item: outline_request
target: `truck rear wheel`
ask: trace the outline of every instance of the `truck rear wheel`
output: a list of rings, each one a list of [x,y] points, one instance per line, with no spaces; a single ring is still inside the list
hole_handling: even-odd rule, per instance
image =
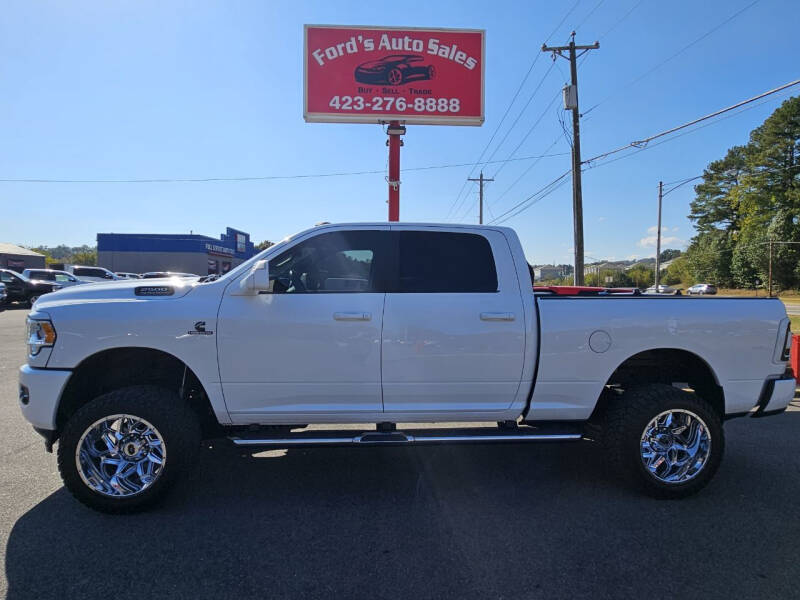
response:
[[[197,415],[171,390],[155,386],[143,385],[123,388],[100,396],[79,409],[69,420],[60,437],[58,451],[58,466],[66,488],[81,502],[98,511],[112,513],[128,513],[145,509],[161,499],[171,486],[194,463],[200,443],[200,429]]]
[[[724,433],[720,417],[710,404],[696,395],[665,384],[652,384],[629,388],[619,397],[612,399],[608,406],[603,438],[611,465],[622,477],[634,483],[654,497],[675,499],[690,496],[705,487],[717,471],[724,451]]]

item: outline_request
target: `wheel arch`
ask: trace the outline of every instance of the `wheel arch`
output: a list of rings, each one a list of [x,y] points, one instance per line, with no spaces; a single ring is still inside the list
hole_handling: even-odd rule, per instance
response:
[[[671,385],[678,383],[687,384],[689,388],[711,404],[721,417],[725,417],[725,400],[723,388],[715,371],[707,361],[692,351],[680,348],[667,348],[650,349],[638,352],[624,360],[614,371],[604,385],[603,394],[614,388],[624,389],[633,385],[648,383],[663,383]],[[602,395],[597,410],[602,409]]]
[[[197,413],[205,436],[210,438],[219,427],[209,396],[203,384],[194,372],[183,360],[164,350],[146,347],[118,347],[99,351],[86,357],[74,368],[61,396],[56,413],[56,430],[58,434],[75,411],[88,402],[102,394],[131,385],[157,385],[174,391]]]

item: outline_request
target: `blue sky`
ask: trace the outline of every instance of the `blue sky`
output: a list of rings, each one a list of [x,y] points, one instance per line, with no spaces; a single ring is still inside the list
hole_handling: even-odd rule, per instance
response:
[[[75,1],[5,2],[0,27],[0,178],[93,179],[184,178],[293,175],[386,169],[385,136],[378,125],[305,124],[302,117],[302,36],[304,23],[484,28],[486,32],[486,123],[481,127],[409,126],[402,155],[403,168],[476,162],[534,58],[541,55],[485,158],[507,159],[540,115],[545,114],[513,157],[570,152],[558,120],[560,99],[546,109],[569,75],[567,61],[557,62],[501,147],[494,149],[552,63],[538,50],[575,2],[554,2],[273,2]],[[548,42],[562,45],[576,26],[578,43],[601,42],[579,68],[581,110],[602,102],[582,120],[582,155],[588,157],[659,132],[799,77],[795,28],[800,20],[800,3],[793,0],[763,0],[633,85],[634,80],[753,1],[663,2],[652,0],[581,0]],[[94,244],[97,232],[194,232],[217,236],[227,225],[250,232],[254,240],[275,240],[320,221],[386,220],[384,173],[357,176],[243,182],[100,184],[42,184],[0,183],[0,240],[26,245]],[[621,160],[586,170],[583,180],[587,260],[653,255],[657,183],[694,176],[734,144],[740,144],[790,93],[782,93],[755,107]],[[506,223],[518,230],[531,263],[572,262],[571,186],[569,182]],[[464,167],[402,173],[401,220],[442,221],[447,217],[471,168]],[[508,210],[569,168],[568,154],[544,158],[508,190],[533,161],[525,160],[487,165],[483,171],[497,180],[487,186],[487,220]],[[687,215],[693,189],[688,184],[664,198],[665,247],[681,247],[693,234]],[[469,194],[454,215],[460,221],[477,222],[477,187],[470,183]]]

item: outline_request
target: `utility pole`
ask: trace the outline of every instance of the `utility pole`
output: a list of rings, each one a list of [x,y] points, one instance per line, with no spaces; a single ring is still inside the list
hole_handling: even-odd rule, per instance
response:
[[[472,181],[479,182],[479,224],[483,224],[483,200],[484,182],[492,182],[495,180],[492,178],[484,178],[482,171],[481,170],[479,178],[468,178],[468,181]]]
[[[656,262],[654,282],[656,293],[659,293],[660,271],[661,236],[661,222],[662,208],[663,186],[663,182],[659,180],[658,197],[658,207],[657,230]]]
[[[571,40],[568,46],[552,47],[543,44],[542,52],[552,52],[554,61],[557,55],[570,61],[571,79],[571,85],[564,88],[565,109],[572,109],[573,133],[572,157],[574,234],[575,258],[574,285],[579,286],[584,285],[584,249],[581,172],[580,137],[579,122],[580,116],[578,104],[577,58],[590,50],[599,48],[599,42],[589,45],[575,45],[575,31],[571,35]],[[561,53],[568,52],[568,57]],[[583,52],[577,53],[578,49]]]

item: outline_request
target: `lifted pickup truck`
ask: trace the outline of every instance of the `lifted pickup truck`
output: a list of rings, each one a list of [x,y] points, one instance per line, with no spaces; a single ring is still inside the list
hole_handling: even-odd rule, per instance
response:
[[[66,487],[82,502],[104,512],[131,512],[152,504],[190,467],[202,439],[225,436],[241,447],[364,446],[474,442],[511,443],[587,439],[601,444],[618,473],[654,496],[676,498],[697,492],[715,475],[724,451],[723,421],[736,416],[764,416],[785,411],[796,385],[787,375],[790,324],[781,301],[764,299],[699,299],[651,296],[535,294],[520,241],[507,227],[385,224],[323,225],[290,237],[214,281],[136,280],[101,286],[78,286],[41,297],[28,319],[28,362],[20,370],[20,406],[26,418],[45,438],[48,449],[58,440],[58,465]],[[308,424],[333,424],[348,428],[309,428]],[[467,421],[485,426],[457,427]]]

